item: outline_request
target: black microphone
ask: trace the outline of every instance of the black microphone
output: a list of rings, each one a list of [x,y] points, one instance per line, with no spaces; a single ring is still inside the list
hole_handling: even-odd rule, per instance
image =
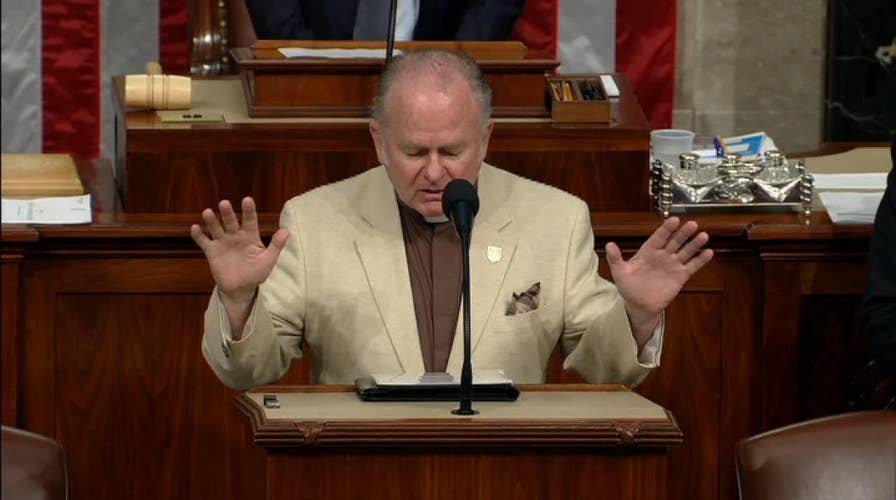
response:
[[[472,229],[473,219],[478,212],[479,206],[479,202],[478,195],[475,188],[469,181],[462,179],[454,179],[447,184],[443,192],[442,203],[443,213],[452,220],[460,236],[466,235],[469,236]]]
[[[478,195],[475,188],[469,181],[462,179],[455,179],[448,183],[443,192],[442,203],[443,213],[452,220],[461,239],[463,262],[463,339],[464,355],[460,386],[460,408],[451,412],[458,415],[472,415],[478,413],[472,409],[472,394],[471,339],[470,294],[470,275],[469,256],[470,242],[473,220],[479,209]]]

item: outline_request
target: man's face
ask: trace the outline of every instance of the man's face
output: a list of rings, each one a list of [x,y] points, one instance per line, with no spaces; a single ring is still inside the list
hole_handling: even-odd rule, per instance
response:
[[[442,192],[450,180],[462,178],[476,184],[481,163],[485,156],[492,127],[491,122],[483,126],[480,111],[468,84],[460,78],[447,83],[434,82],[429,78],[422,78],[412,82],[409,77],[395,83],[386,99],[386,124],[372,122],[370,127],[379,160],[386,168],[396,192],[401,201],[425,217],[442,216]]]

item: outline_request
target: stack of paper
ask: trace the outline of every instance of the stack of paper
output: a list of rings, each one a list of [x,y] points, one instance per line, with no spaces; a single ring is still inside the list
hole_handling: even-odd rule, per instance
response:
[[[819,191],[819,196],[832,221],[836,224],[873,224],[877,209],[887,185],[887,172],[860,172],[851,173],[813,173],[815,189]]]
[[[90,223],[92,219],[90,194],[86,194],[80,179],[76,165],[69,154],[7,154],[3,153],[2,161],[2,223],[45,224],[73,224]]]
[[[90,193],[82,196],[27,199],[2,199],[2,223],[45,224],[73,224],[90,223],[92,218]]]
[[[887,173],[883,172],[879,173],[831,173],[827,174],[817,173],[813,173],[814,183],[815,188],[819,190],[837,189],[842,190],[882,190],[886,189],[887,183]]]
[[[842,192],[831,191],[818,193],[832,221],[836,224],[873,224],[876,212],[883,196],[883,192]]]

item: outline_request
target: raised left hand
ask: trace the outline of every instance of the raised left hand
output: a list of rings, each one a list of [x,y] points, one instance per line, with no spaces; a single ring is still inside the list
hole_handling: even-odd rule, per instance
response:
[[[611,242],[606,245],[606,256],[614,280],[625,302],[634,333],[640,344],[650,338],[639,338],[648,333],[652,334],[662,312],[673,300],[690,277],[713,258],[713,250],[703,248],[710,239],[706,232],[698,232],[697,222],[690,221],[681,225],[678,217],[670,217],[654,232],[628,261],[624,260],[618,246]]]

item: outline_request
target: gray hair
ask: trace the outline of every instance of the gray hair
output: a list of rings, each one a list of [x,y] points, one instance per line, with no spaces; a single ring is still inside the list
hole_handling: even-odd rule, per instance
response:
[[[480,111],[483,127],[487,124],[492,112],[492,91],[481,69],[474,59],[467,53],[438,48],[426,48],[406,52],[393,58],[385,67],[380,79],[372,110],[372,116],[375,121],[385,127],[386,123],[386,99],[391,89],[401,78],[418,74],[422,71],[426,71],[442,80],[447,81],[460,76],[469,84]]]

